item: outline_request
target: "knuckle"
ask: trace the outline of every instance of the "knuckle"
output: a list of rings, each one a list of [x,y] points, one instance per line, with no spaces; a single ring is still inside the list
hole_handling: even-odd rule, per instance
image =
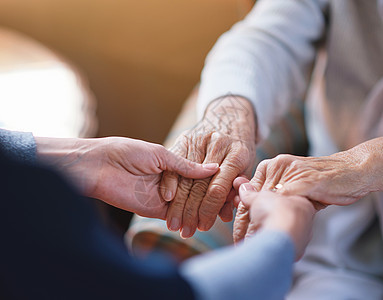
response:
[[[267,168],[270,163],[271,165],[272,160],[270,159],[265,159],[263,160],[257,165],[256,172],[263,173]]]
[[[187,137],[183,135],[180,135],[176,140],[174,144],[169,150],[173,153],[181,156],[185,156],[186,155],[187,143],[188,145]]]
[[[167,153],[168,151],[163,145],[159,144],[154,144],[153,146],[155,151],[158,151],[160,153]]]
[[[272,159],[265,159],[261,161],[258,165],[258,167],[262,167],[266,166],[272,162]]]
[[[207,201],[210,202],[218,203],[222,200],[226,199],[227,196],[229,192],[229,189],[225,186],[221,184],[217,183],[213,183],[208,190],[206,195],[209,201]],[[212,201],[209,200],[214,200]]]
[[[244,156],[240,155],[231,155],[230,158],[227,159],[226,164],[228,168],[239,171],[238,172],[238,173],[240,172],[247,167],[248,163],[248,157],[245,158]]]
[[[291,156],[292,155],[286,154],[281,154],[277,155],[274,159],[274,161],[278,164],[282,164],[289,161]]]
[[[194,208],[196,207],[186,206],[183,212],[183,216],[184,220],[187,220],[190,224],[190,221],[198,219],[197,218],[198,214],[196,209]]]
[[[185,184],[186,179],[182,178],[183,180],[183,184],[179,184],[176,194],[175,199],[174,198],[173,202],[180,202],[184,203],[186,200],[189,194],[192,182],[192,180],[190,180],[190,184]]]
[[[265,178],[265,173],[263,169],[261,168],[257,168],[252,179],[252,181],[259,180],[264,180]]]
[[[222,140],[226,137],[223,134],[218,131],[214,131],[211,135],[211,140],[214,140],[216,142],[222,142]]]
[[[177,180],[178,178],[178,174],[172,171],[164,171],[162,176],[163,182],[164,184],[164,182],[168,183],[168,181],[170,181]]]
[[[184,208],[184,202],[182,201],[174,201],[170,203],[169,214],[172,215],[179,214]]]
[[[214,139],[209,142],[208,149],[211,152],[217,154],[222,154],[226,151],[228,144],[222,139]]]
[[[301,164],[301,161],[297,160],[293,160],[295,161],[292,161],[290,165],[291,169],[299,169]]]
[[[190,194],[191,194],[192,197],[203,197],[206,193],[208,189],[209,181],[207,180],[195,180]]]
[[[243,146],[238,149],[238,155],[242,158],[248,160],[249,160],[251,153],[251,152],[249,148],[245,146]]]

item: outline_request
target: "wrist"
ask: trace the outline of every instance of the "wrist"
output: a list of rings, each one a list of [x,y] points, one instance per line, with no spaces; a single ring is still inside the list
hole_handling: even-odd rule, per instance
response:
[[[378,191],[383,191],[383,138],[375,138],[377,139],[370,140],[353,148],[353,149],[358,150],[360,156],[364,156],[364,159],[360,159],[361,178],[365,178],[364,182],[366,186],[366,193]]]
[[[203,120],[211,125],[215,131],[219,131],[225,134],[237,136],[242,139],[253,141],[257,141],[257,120],[255,111],[250,101],[240,96],[229,95],[217,99],[211,102],[207,108],[204,115]]]
[[[39,137],[35,137],[36,147],[36,154],[37,160],[62,170],[66,172],[69,171],[69,175],[71,169],[75,164],[81,160],[83,156],[91,150],[95,145],[94,143],[95,139],[73,138],[57,138]]]
[[[70,153],[74,153],[78,147],[78,141],[81,139],[73,138],[57,138],[39,137],[35,137],[36,147],[36,151],[37,159],[44,162],[51,164],[55,164],[59,161],[64,157],[68,156]]]
[[[105,139],[62,138],[55,138],[35,137],[37,154],[37,159],[46,164],[51,166],[66,175],[68,179],[84,193],[84,194],[92,196],[95,188],[95,182],[97,182],[98,174],[94,174],[94,166],[101,163],[101,158],[90,154],[100,143],[97,141]]]

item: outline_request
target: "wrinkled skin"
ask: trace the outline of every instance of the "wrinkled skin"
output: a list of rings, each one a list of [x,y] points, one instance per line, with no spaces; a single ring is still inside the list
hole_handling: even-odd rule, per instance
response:
[[[378,138],[373,140],[363,143],[349,150],[322,157],[300,157],[289,155],[280,155],[273,159],[265,160],[258,165],[256,172],[250,183],[256,191],[267,190],[271,190],[278,184],[282,185],[276,192],[283,195],[298,195],[311,200],[315,207],[320,210],[328,205],[350,205],[369,193],[375,191],[382,190],[383,186],[381,180],[383,174],[382,167],[383,158],[382,154],[383,146],[383,138]],[[240,204],[239,205],[234,226],[234,239],[237,241],[243,238],[249,224],[248,210]],[[242,184],[247,182],[244,178],[237,178],[233,185],[238,188]]]
[[[255,158],[256,123],[252,106],[247,100],[239,97],[228,96],[214,101],[206,110],[204,118],[191,130],[181,135],[177,140],[175,146],[170,149],[175,153],[194,162],[203,163],[216,163],[220,164],[220,170],[211,178],[200,180],[193,180],[178,176],[170,172],[165,172],[162,181],[163,190],[169,189],[173,190],[175,186],[178,186],[176,194],[168,197],[163,195],[166,200],[171,201],[167,216],[167,224],[169,229],[173,231],[181,230],[181,236],[185,238],[190,237],[195,233],[196,229],[207,231],[212,227],[218,214],[223,221],[231,221],[234,207],[233,202],[234,192],[232,185],[235,178],[243,173],[250,177]]]

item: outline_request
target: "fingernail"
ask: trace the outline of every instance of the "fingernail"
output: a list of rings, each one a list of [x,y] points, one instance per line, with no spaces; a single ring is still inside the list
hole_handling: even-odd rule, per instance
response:
[[[180,220],[177,218],[172,218],[171,221],[169,228],[172,231],[178,231],[180,227]]]
[[[254,187],[249,183],[243,183],[245,184],[241,184],[240,189],[241,191],[246,192],[251,191],[255,191]]]
[[[198,229],[201,231],[208,231],[210,228],[207,224],[203,223],[199,223],[198,225]]]
[[[173,193],[171,191],[167,190],[165,193],[164,197],[166,201],[169,201],[173,199]]]
[[[202,167],[209,170],[217,170],[215,169],[219,168],[219,164],[217,163],[209,163],[207,164],[203,164]]]
[[[184,239],[189,237],[191,232],[191,229],[187,226],[183,227],[183,228],[181,232],[181,238],[183,238]]]

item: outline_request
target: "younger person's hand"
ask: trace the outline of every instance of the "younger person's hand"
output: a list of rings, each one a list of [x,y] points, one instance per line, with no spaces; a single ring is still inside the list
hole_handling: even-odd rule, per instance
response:
[[[159,185],[163,171],[171,171],[186,178],[202,179],[211,176],[218,171],[218,163],[202,165],[177,156],[160,145],[127,138],[109,137],[110,138],[88,139],[35,138],[37,146],[37,156],[68,174],[70,178],[82,191],[85,195],[102,200],[112,205],[144,216],[165,219],[169,203],[162,199]],[[175,190],[163,191],[163,193],[169,192],[175,194]]]
[[[302,256],[307,245],[311,237],[311,229],[316,210],[311,202],[305,198],[300,196],[285,196],[274,192],[268,191],[257,192],[252,185],[248,183],[243,183],[239,189],[239,198],[242,209],[247,210],[247,214],[241,214],[241,219],[236,219],[234,232],[237,236],[235,238],[236,242],[242,239],[253,235],[260,229],[267,229],[285,232],[291,237],[295,245],[296,253],[296,260]],[[249,218],[246,220],[243,219],[245,217]],[[237,228],[239,224],[241,228]]]

